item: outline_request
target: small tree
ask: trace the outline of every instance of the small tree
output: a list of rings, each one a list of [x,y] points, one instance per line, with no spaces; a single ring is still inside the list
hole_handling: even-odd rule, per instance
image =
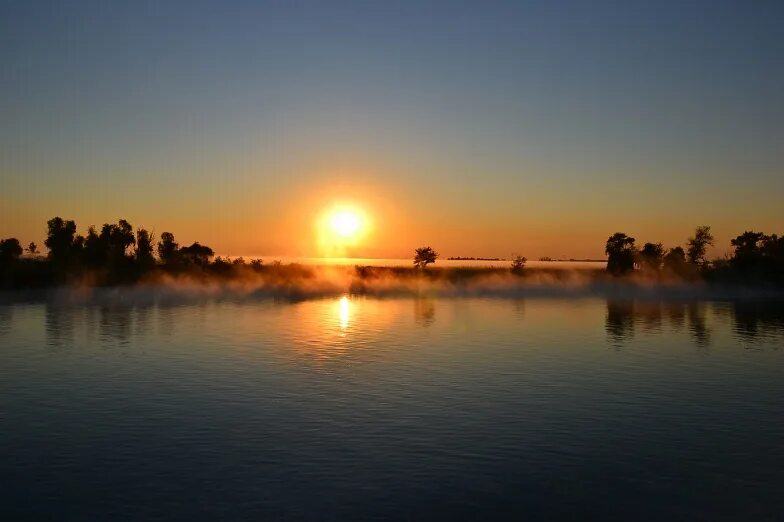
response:
[[[608,238],[606,243],[605,252],[608,256],[607,265],[607,271],[615,275],[620,275],[633,270],[636,251],[634,244],[635,238],[628,236],[624,233],[617,232]]]
[[[420,269],[424,269],[427,264],[434,263],[439,256],[439,254],[429,246],[417,248],[415,251],[414,262],[413,260],[415,266]]]
[[[515,255],[512,259],[511,267],[510,268],[511,272],[518,275],[522,274],[524,268],[527,261],[526,257],[519,255]]]
[[[38,248],[36,243],[34,242],[30,242],[26,249],[29,255],[34,255],[38,254]]]
[[[699,226],[695,231],[695,235],[687,240],[687,258],[689,263],[696,265],[703,265],[705,262],[705,255],[707,247],[714,245],[714,237],[711,233],[711,226]]]

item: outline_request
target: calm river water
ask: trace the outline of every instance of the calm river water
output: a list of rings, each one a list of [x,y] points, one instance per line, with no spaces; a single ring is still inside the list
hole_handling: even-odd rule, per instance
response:
[[[55,299],[0,305],[0,500],[4,519],[110,520],[127,519],[486,519],[491,518],[644,520],[781,520],[784,502],[784,306],[770,302],[609,301],[602,299],[401,298],[383,299],[342,297],[294,302],[218,300],[71,304]]]

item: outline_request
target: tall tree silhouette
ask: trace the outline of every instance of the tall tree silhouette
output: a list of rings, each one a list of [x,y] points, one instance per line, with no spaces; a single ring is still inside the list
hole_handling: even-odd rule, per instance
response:
[[[155,264],[155,260],[153,256],[153,245],[154,239],[152,234],[145,229],[138,229],[136,233],[136,246],[134,254],[135,260],[138,267],[141,271],[146,271],[152,268]]]
[[[104,224],[100,236],[107,247],[108,255],[110,262],[120,260],[126,257],[129,247],[135,244],[135,237],[133,231],[133,227],[125,219],[120,219],[117,225],[111,224]]]
[[[76,228],[75,222],[71,220],[64,220],[59,217],[54,217],[47,222],[47,237],[45,241],[45,245],[49,250],[49,257],[54,264],[59,265],[65,265],[70,259],[73,252],[73,245]]]
[[[711,226],[701,226],[696,228],[694,236],[689,238],[687,242],[687,258],[689,262],[694,265],[703,265],[705,262],[705,254],[708,246],[714,245],[714,238],[711,232]]]
[[[625,234],[625,233],[617,232],[609,237],[606,242],[605,251],[608,257],[607,262],[607,271],[615,275],[621,275],[634,269],[634,264],[636,252],[634,244],[636,239]]]
[[[94,226],[90,226],[86,237],[84,241],[83,254],[84,262],[86,266],[94,268],[103,267],[107,265],[108,257],[108,247],[106,244],[106,237],[99,236]]]
[[[161,240],[157,245],[157,249],[158,255],[162,263],[166,265],[172,265],[176,263],[178,255],[179,246],[175,239],[175,235],[170,232],[163,232],[161,235]]]

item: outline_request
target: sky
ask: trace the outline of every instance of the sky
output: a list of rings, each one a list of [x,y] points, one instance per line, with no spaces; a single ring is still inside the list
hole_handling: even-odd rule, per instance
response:
[[[726,252],[730,238],[748,229],[784,234],[784,4],[780,2],[572,2],[216,1],[52,2],[0,0],[0,236],[43,243],[47,219],[56,215],[75,220],[80,230],[123,218],[156,232],[173,231],[181,244],[198,240],[223,254],[254,256],[319,256],[317,224],[325,209],[346,204],[362,210],[368,221],[365,237],[346,253],[361,257],[408,257],[416,246],[431,245],[445,256],[602,257],[605,239],[616,230],[670,247],[683,243],[697,225],[711,225],[717,238],[716,255]]]

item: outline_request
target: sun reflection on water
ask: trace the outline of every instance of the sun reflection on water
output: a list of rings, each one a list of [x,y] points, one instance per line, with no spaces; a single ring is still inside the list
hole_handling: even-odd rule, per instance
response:
[[[404,317],[409,318],[410,304],[408,300],[387,300],[383,301],[345,294],[334,298],[310,300],[295,304],[284,313],[292,315],[290,345],[297,353],[322,361],[339,357],[356,356],[372,345],[371,341],[381,335]]]
[[[343,296],[338,302],[338,315],[339,325],[342,330],[346,330],[349,325],[351,314],[351,305],[350,301],[347,296]]]

